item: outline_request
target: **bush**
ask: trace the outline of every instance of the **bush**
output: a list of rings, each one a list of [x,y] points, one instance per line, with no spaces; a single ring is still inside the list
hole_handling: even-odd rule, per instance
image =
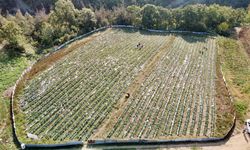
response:
[[[6,52],[10,55],[15,55],[26,54],[30,55],[34,54],[34,51],[32,45],[30,44],[29,43],[28,39],[24,36],[21,28],[15,22],[11,21],[6,21],[1,27],[0,33],[1,37],[7,41],[7,43],[5,47]]]
[[[217,32],[222,35],[228,36],[229,34],[229,26],[227,22],[223,22],[217,26]]]
[[[244,117],[246,113],[248,110],[248,103],[244,101],[236,101],[234,104],[236,111],[237,115],[237,119],[238,117],[242,122],[244,119]]]

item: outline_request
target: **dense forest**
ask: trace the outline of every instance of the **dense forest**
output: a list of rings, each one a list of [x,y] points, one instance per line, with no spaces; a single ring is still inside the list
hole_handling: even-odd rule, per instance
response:
[[[226,6],[221,6],[217,4],[209,5],[200,4],[192,5],[188,5],[184,7],[172,8],[168,8],[151,4],[147,4],[142,6],[138,5],[131,5],[127,6],[123,5],[113,7],[113,4],[107,7],[112,7],[112,9],[106,9],[105,7],[95,8],[85,8],[87,7],[77,8],[71,0],[58,0],[53,8],[48,13],[45,9],[37,10],[34,15],[27,12],[23,12],[17,9],[16,13],[2,13],[0,17],[0,42],[4,42],[5,48],[10,55],[18,55],[23,54],[28,56],[37,53],[47,53],[52,46],[60,44],[76,36],[90,31],[103,26],[119,24],[127,25],[131,25],[141,28],[169,30],[178,30],[199,31],[212,32],[224,35],[229,35],[231,30],[235,27],[244,24],[248,24],[250,21],[250,14],[248,9],[240,8],[234,8]],[[98,6],[99,1],[88,1],[93,5]],[[32,0],[28,2],[33,4]],[[106,2],[114,2],[110,0]],[[126,0],[126,4],[130,3]],[[154,1],[158,3],[162,1]],[[95,2],[98,4],[93,4]]]
[[[72,0],[72,1],[76,8],[80,8],[84,7],[91,8],[99,8],[103,7],[107,9],[123,5],[125,6],[134,5],[142,6],[146,4],[152,4],[161,6],[166,7],[177,7],[184,6],[190,4],[216,4],[228,6],[239,7],[247,7],[248,3],[250,2],[250,0]],[[9,1],[4,0],[0,0],[0,7],[3,11],[7,11],[14,12],[18,9],[22,10],[23,11],[28,11],[29,13],[33,13],[37,10],[44,8],[48,11],[49,11],[51,7],[54,7],[56,0],[7,0]]]

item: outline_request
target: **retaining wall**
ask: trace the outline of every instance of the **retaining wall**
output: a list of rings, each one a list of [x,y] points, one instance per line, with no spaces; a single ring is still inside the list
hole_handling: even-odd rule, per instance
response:
[[[11,111],[10,112],[14,139],[16,144],[22,149],[49,148],[65,148],[79,146],[83,146],[83,142],[81,141],[74,141],[66,143],[60,144],[26,144],[19,140],[17,135],[16,133],[15,116],[13,106],[14,108],[14,99],[16,88],[20,82],[24,77],[24,75],[28,73],[32,68],[35,63],[43,59],[45,59],[50,55],[59,50],[78,40],[97,32],[103,31],[109,28],[129,28],[133,29],[149,31],[149,32],[166,33],[183,33],[201,35],[208,35],[211,33],[203,32],[195,32],[187,31],[169,30],[167,31],[163,30],[143,29],[139,29],[138,27],[123,25],[110,25],[112,26],[107,26],[99,28],[85,34],[76,37],[68,41],[56,48],[51,52],[43,57],[39,59],[24,71],[16,82],[12,93],[10,107]],[[90,146],[105,145],[141,145],[170,144],[192,143],[200,143],[217,142],[222,141],[230,137],[234,129],[236,122],[235,116],[234,118],[234,122],[232,127],[226,136],[225,136],[221,138],[212,138],[190,139],[186,139],[164,140],[90,140],[86,143]],[[223,75],[224,82],[226,83],[224,77]]]

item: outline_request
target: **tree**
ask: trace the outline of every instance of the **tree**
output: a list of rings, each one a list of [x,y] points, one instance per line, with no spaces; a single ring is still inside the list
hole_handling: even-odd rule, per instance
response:
[[[158,27],[160,19],[160,15],[158,10],[156,6],[149,4],[148,4],[143,7],[141,12],[142,16],[142,26],[146,28],[156,29]]]
[[[174,18],[171,10],[166,8],[165,8],[162,7],[158,8],[160,16],[160,20],[159,18],[160,22],[157,24],[159,24],[158,27],[160,29],[166,30],[175,28],[175,20]]]
[[[132,19],[130,15],[127,11],[127,9],[123,6],[119,7],[115,7],[112,14],[113,14],[113,17],[112,24],[117,24],[130,25],[132,24],[132,20],[130,19]]]
[[[102,6],[100,9],[96,10],[95,9],[96,23],[97,27],[100,27],[105,26],[110,24],[109,20],[111,20],[110,17],[112,13],[111,10],[105,10]]]
[[[7,21],[1,26],[0,31],[0,36],[8,42],[6,46],[7,53],[10,55],[26,54],[31,55],[29,54],[34,54],[34,50],[33,48],[26,37],[24,36],[22,31],[20,27],[15,22],[11,21]]]
[[[92,10],[87,8],[84,8],[80,10],[77,13],[77,17],[76,17],[78,24],[78,28],[80,29],[80,33],[85,33],[91,31],[96,25],[97,20],[96,19],[95,14]]]
[[[45,9],[43,9],[38,11],[37,11],[34,17],[35,19],[35,25],[37,25],[42,22],[48,22],[49,17],[48,13],[47,15]]]
[[[247,15],[247,11],[246,11],[243,9],[231,9],[231,13],[229,21],[230,25],[230,27],[234,27],[239,26],[243,23],[245,18]]]
[[[197,31],[206,31],[207,29],[205,22],[205,17],[206,19],[205,12],[205,5],[188,5],[182,9],[182,19],[180,23],[181,28],[186,30]]]
[[[244,23],[248,24],[249,26],[250,22],[250,5],[249,3],[247,10],[246,9],[246,14],[244,18]]]
[[[229,33],[229,26],[227,22],[223,22],[217,26],[217,32],[220,34],[224,35],[228,35]]]
[[[130,16],[131,20],[131,24],[135,26],[139,26],[137,27],[141,26],[141,21],[142,23],[141,19],[141,15],[140,11],[141,13],[141,9],[140,7],[135,5],[130,5],[132,6],[128,6],[127,9],[128,15]]]
[[[25,35],[29,36],[33,36],[31,35],[34,34],[35,30],[35,18],[31,15],[29,13],[25,13],[24,18],[25,16],[25,27],[24,25],[25,30],[24,28]]]
[[[10,14],[7,14],[7,17],[6,17],[8,21],[12,21],[18,24],[21,28],[21,29],[26,36],[30,36],[34,33],[35,27],[35,21],[34,17],[30,15],[30,14],[26,12],[24,16],[20,10],[17,10],[16,14],[14,16]]]
[[[54,37],[54,29],[52,25],[47,22],[42,22],[41,21],[40,26],[37,32],[35,33],[38,41],[42,48],[45,48],[53,46],[54,39],[53,35]]]
[[[73,1],[67,0],[59,0],[55,3],[55,7],[50,16],[49,20],[50,18],[51,23],[56,24],[66,24],[75,25],[76,23],[76,15],[77,13],[75,8],[72,2]]]
[[[76,35],[79,30],[77,27],[78,25],[76,17],[77,15],[77,11],[74,6],[72,2],[69,0],[58,0],[55,4],[55,6],[54,10],[50,13],[49,18],[49,23],[53,26],[54,30],[54,34],[53,36],[55,39],[55,44],[58,44],[64,42],[68,40],[72,37]]]

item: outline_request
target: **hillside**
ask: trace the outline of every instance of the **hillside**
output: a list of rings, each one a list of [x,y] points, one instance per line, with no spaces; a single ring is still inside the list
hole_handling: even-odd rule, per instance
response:
[[[221,77],[216,66],[216,39],[206,36],[160,34],[143,31],[123,29],[108,29],[103,32],[97,33],[56,53],[53,55],[58,55],[68,50],[72,51],[64,57],[36,75],[32,73],[48,62],[50,57],[38,62],[24,78],[18,83],[14,101],[15,105],[17,131],[18,137],[24,142],[34,142],[24,138],[27,132],[37,135],[42,140],[36,142],[46,142],[51,141],[55,143],[62,141],[75,140],[86,141],[90,139],[153,139],[158,140],[188,138],[223,137],[233,124],[233,116],[226,113],[231,113],[230,102]]]
[[[190,4],[195,4],[199,3],[204,4],[212,4],[216,3],[217,4],[235,7],[245,7],[249,4],[250,0],[72,0],[72,1],[77,8],[87,7],[98,8],[102,7],[102,6],[106,8],[110,8],[124,4],[126,6],[136,4],[134,5],[139,5],[141,6],[149,3],[150,4],[160,5],[166,7],[179,7],[184,6]],[[48,10],[55,5],[56,0],[10,0],[6,1],[4,0],[0,0],[0,8],[3,12],[7,10],[11,12],[15,12],[17,9],[21,9],[23,11],[35,12],[35,10],[44,8]]]
[[[249,0],[84,0],[0,0],[0,30],[0,150],[18,149],[18,145],[13,137],[10,110],[10,97],[14,88],[14,109],[16,129],[19,140],[25,143],[61,143],[74,140],[92,143],[96,140],[112,139],[125,140],[163,140],[189,138],[195,139],[221,137],[227,133],[231,126],[236,112],[236,127],[233,134],[240,138],[239,143],[246,142],[242,133],[244,120],[250,117],[250,28],[250,6],[246,9],[241,9],[249,4]],[[18,86],[14,86],[24,69],[34,64],[22,80],[18,80]],[[33,140],[27,137],[27,133],[37,135],[40,140]],[[130,29],[122,29],[115,25],[129,25]],[[172,33],[158,33],[154,30],[167,30]],[[67,40],[66,46],[61,50],[54,52],[60,48]],[[222,142],[222,149],[228,145]],[[23,14],[20,9],[24,12],[31,12]],[[132,25],[137,28],[131,29]],[[229,138],[234,141],[238,139]],[[232,148],[237,146],[233,144]]]

